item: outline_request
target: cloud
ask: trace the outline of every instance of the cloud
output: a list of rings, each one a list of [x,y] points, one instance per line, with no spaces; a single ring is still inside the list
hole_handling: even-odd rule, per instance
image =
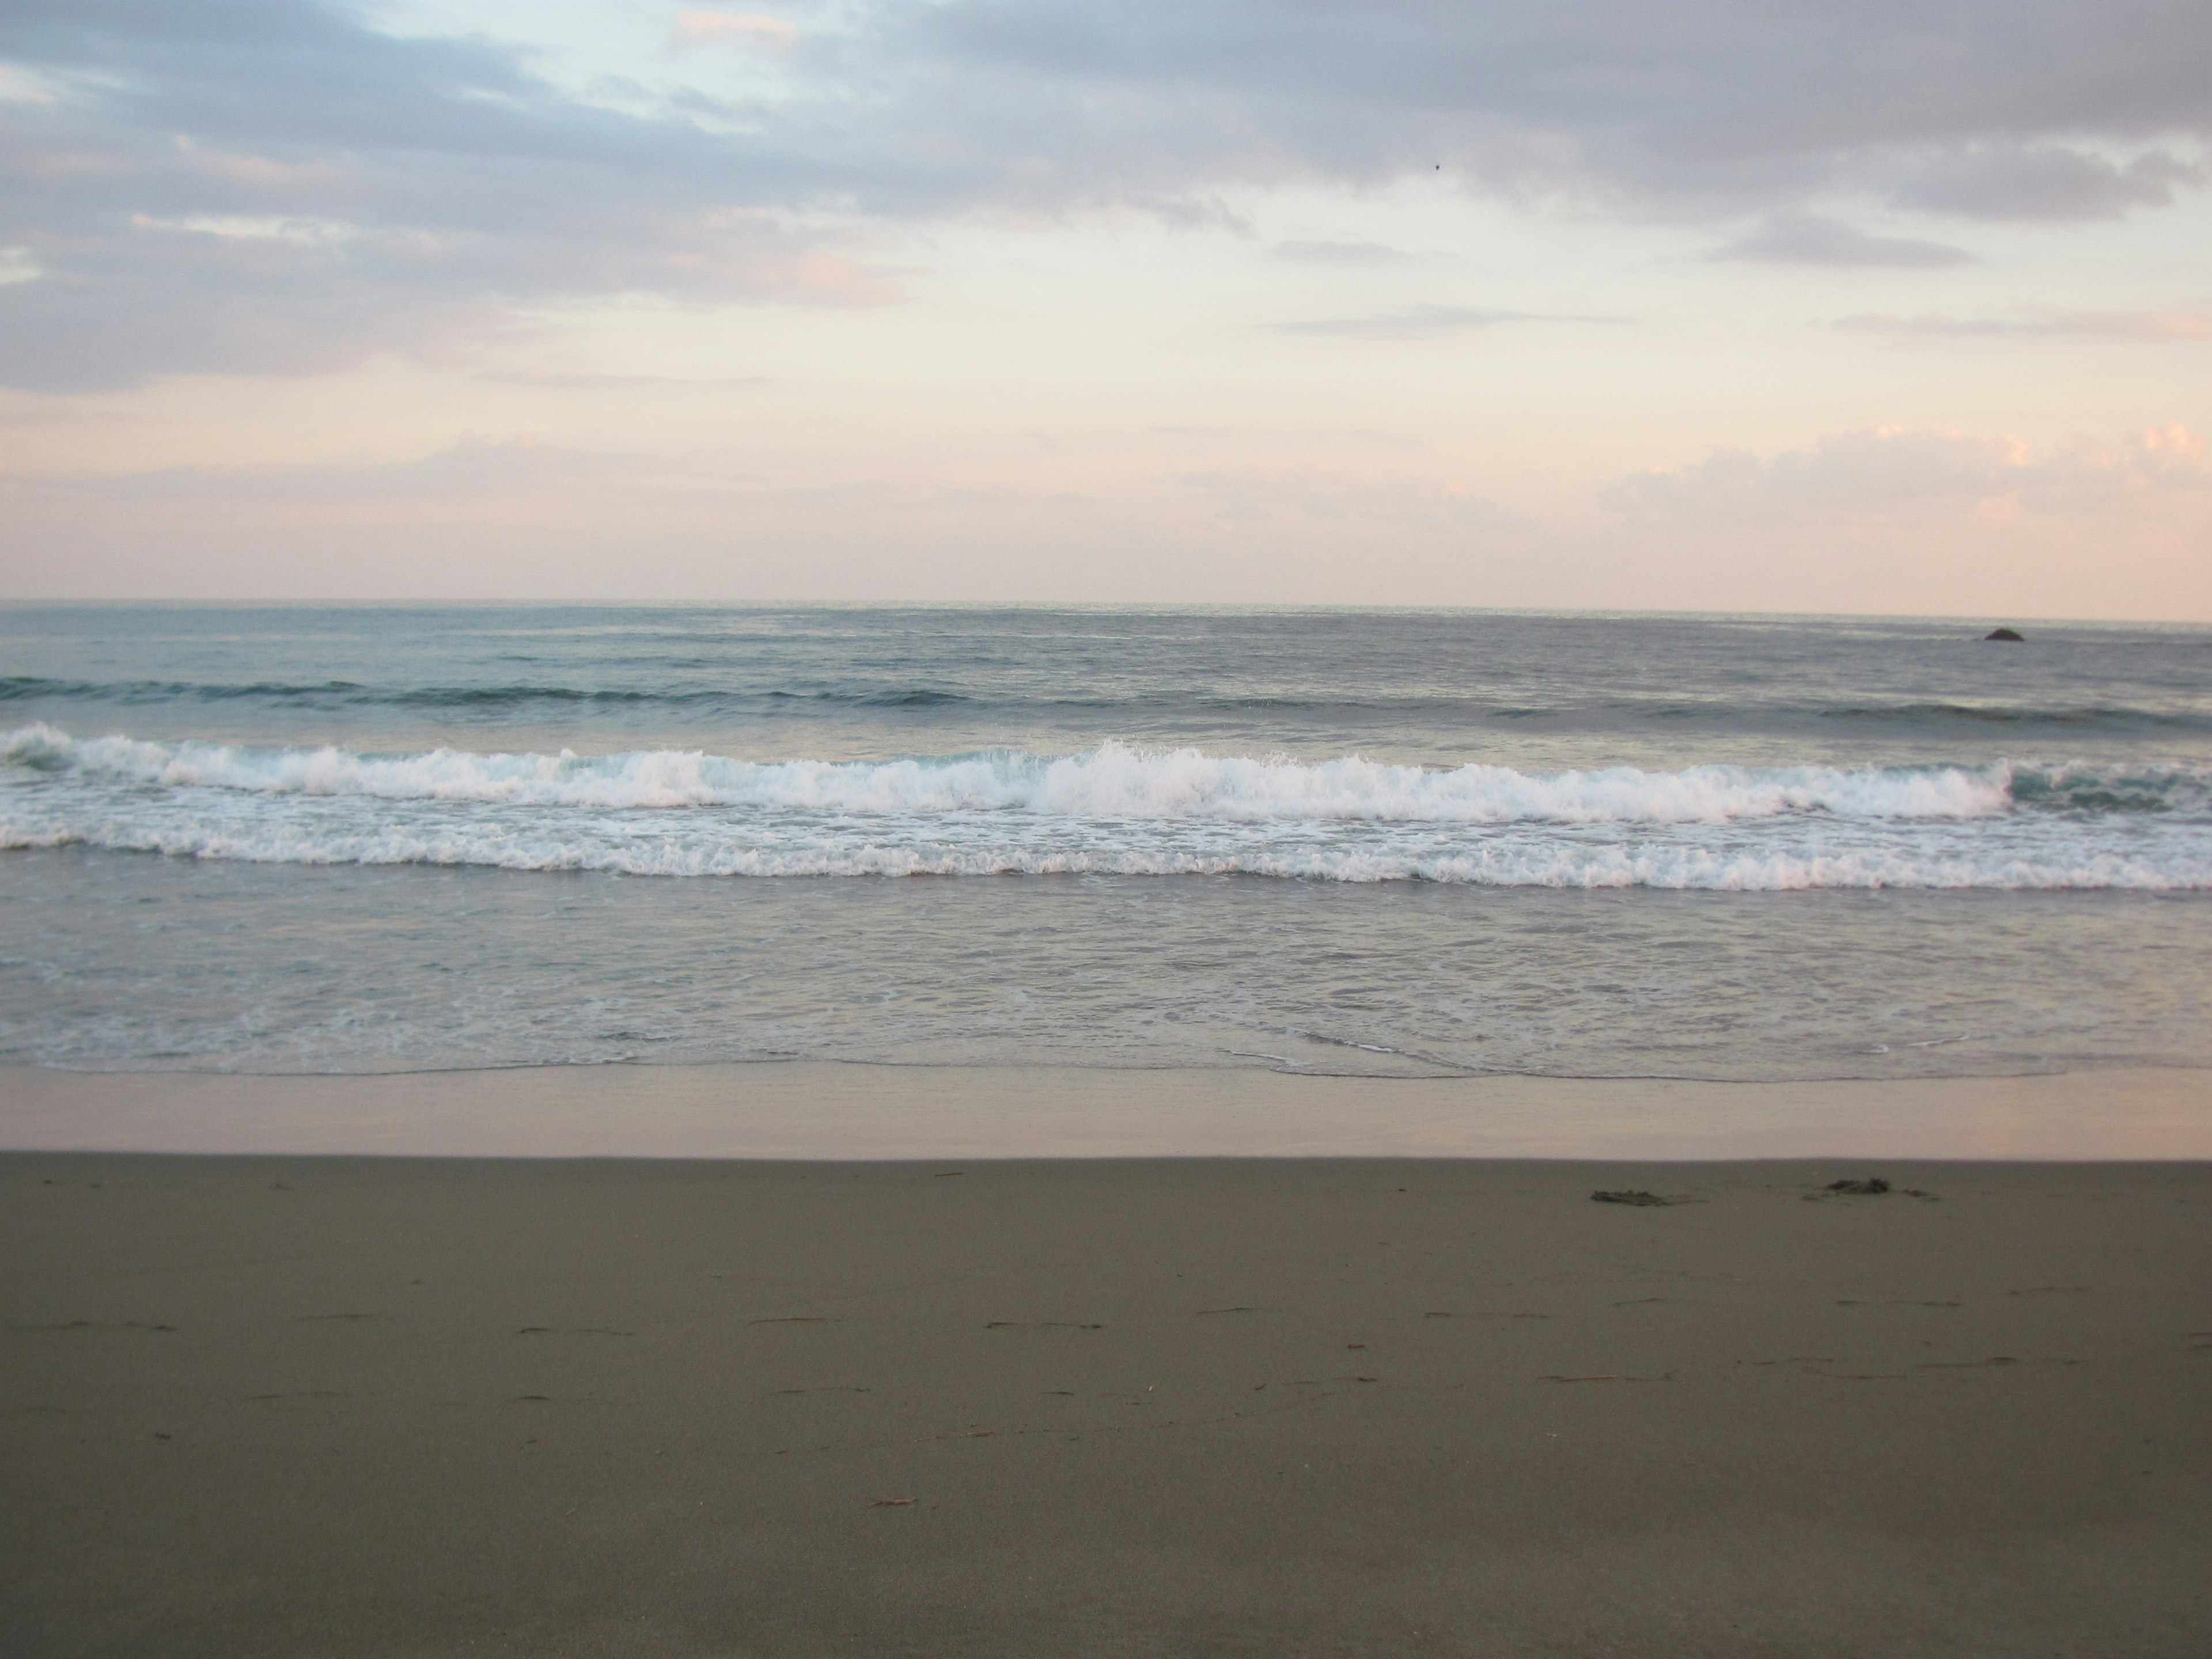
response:
[[[1272,325],[1280,332],[1366,340],[1419,340],[1508,324],[1571,322],[1619,322],[1620,319],[1511,312],[1432,304],[1415,306],[1396,313],[1366,317],[1291,321]]]
[[[1979,146],[1930,159],[1911,170],[1894,196],[1905,206],[1977,219],[2013,221],[2118,219],[2137,207],[2169,205],[2179,190],[2204,183],[2205,168],[2159,150],[2120,163],[2103,155],[2051,145],[2002,147]]]
[[[1693,525],[1845,525],[1888,522],[1902,515],[1969,515],[1987,520],[2024,512],[2042,514],[2106,514],[2129,506],[2184,497],[2200,502],[2212,488],[2212,450],[2203,437],[2177,424],[2144,428],[2110,443],[2081,438],[2039,452],[2020,438],[1878,428],[1832,435],[1808,448],[1766,457],[1727,451],[1692,465],[1655,470],[1619,480],[1600,495],[1602,505],[1641,521]]]
[[[1280,467],[1245,466],[1189,471],[1176,475],[1174,482],[1214,519],[1244,523],[1388,524],[1402,528],[1436,532],[1472,532],[1517,538],[1534,533],[1532,523],[1461,484],[1419,477],[1359,476],[1315,466]]]
[[[1972,256],[1958,248],[1930,241],[1873,235],[1845,223],[1807,212],[1796,211],[1771,215],[1757,230],[1716,252],[1711,257],[1717,259],[1834,266],[1936,268],[1969,262]]]
[[[737,376],[682,376],[659,374],[525,369],[521,370],[479,373],[471,378],[483,383],[519,385],[542,390],[604,391],[660,387],[732,388],[773,385],[772,377],[756,375]]]
[[[1583,0],[1572,6],[1530,6],[1510,0],[1311,0],[1292,8],[1243,0],[1198,8],[1155,0],[1101,7],[1073,0],[951,0],[906,15],[909,59],[1018,100],[1048,89],[1063,106],[1033,128],[1022,149],[1075,183],[1091,143],[1109,143],[1132,168],[1174,163],[1252,179],[1292,174],[1372,183],[1412,172],[1529,199],[1561,193],[1644,213],[1783,209],[1839,187],[1893,198],[2022,156],[2045,168],[2076,155],[2088,172],[2109,164],[2139,184],[2184,176],[2192,163],[2171,151],[2212,135],[2212,40],[2195,0],[2125,0],[2092,10],[2071,0],[1938,0],[1838,7],[1801,0],[1746,6],[1719,0]],[[2001,193],[1968,191],[1974,214],[2004,210]],[[2050,201],[2027,201],[2029,217],[2048,216]]]
[[[545,80],[526,50],[480,38],[398,38],[341,0],[14,0],[0,11],[0,215],[21,279],[0,285],[0,374],[18,386],[89,389],[169,372],[307,372],[466,340],[535,307],[617,294],[794,305],[884,303],[899,291],[872,252],[885,228],[965,215],[1056,216],[1128,208],[1188,224],[1234,220],[1233,193],[1286,186],[1368,190],[1415,174],[1473,194],[1649,220],[1761,224],[1731,257],[1929,265],[1964,257],[1943,242],[1872,236],[1812,216],[1814,204],[1849,198],[1963,219],[2092,217],[2155,207],[2201,184],[2212,126],[2212,40],[2197,0],[1878,0],[1842,8],[1827,0],[1589,0],[1551,7],[1510,0],[854,0],[810,9],[803,29],[773,14],[692,8],[674,22],[674,44],[774,46],[773,82],[738,96],[683,76],[717,54],[670,53],[671,88],[581,95]]]
[[[1839,319],[1837,328],[1906,337],[2004,338],[2043,337],[2170,342],[2212,340],[2212,309],[2175,309],[2137,312],[2027,312],[2006,317],[1957,317],[1934,313],[1909,316],[1869,314]]]
[[[710,42],[734,41],[750,45],[787,46],[799,39],[799,28],[789,20],[760,14],[737,14],[708,10],[688,9],[678,14],[672,38],[678,46],[690,46]]]
[[[1327,264],[1369,264],[1402,262],[1420,257],[1388,246],[1370,241],[1346,240],[1290,240],[1277,244],[1272,251],[1275,258],[1294,261]]]
[[[101,389],[167,372],[311,372],[350,366],[379,351],[430,351],[509,325],[519,311],[550,301],[630,292],[813,305],[879,303],[896,294],[891,277],[854,255],[849,240],[780,208],[823,177],[819,165],[756,152],[750,187],[731,187],[742,146],[682,119],[646,119],[576,102],[531,75],[516,53],[481,41],[402,40],[376,33],[349,13],[292,0],[216,0],[187,8],[148,0],[22,0],[0,13],[0,55],[29,60],[59,94],[49,101],[0,103],[0,215],[21,228],[16,266],[39,274],[0,289],[0,372],[10,385],[41,390]]]
[[[234,467],[186,466],[114,474],[49,477],[29,481],[51,492],[115,502],[184,504],[204,502],[322,507],[334,504],[511,496],[574,483],[582,477],[626,475],[635,459],[541,443],[528,437],[489,438],[471,435],[422,458],[386,463]]]
[[[1370,340],[1415,340],[1530,319],[1522,313],[1440,305],[1419,305],[1398,313],[1369,317],[1291,321],[1273,325],[1282,332]]]

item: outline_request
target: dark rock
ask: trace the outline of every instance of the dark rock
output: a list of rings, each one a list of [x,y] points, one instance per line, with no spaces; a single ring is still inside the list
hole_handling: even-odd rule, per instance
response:
[[[1598,1190],[1590,1194],[1593,1201],[1644,1206],[1668,1205],[1672,1200],[1643,1190]]]
[[[1860,1195],[1878,1195],[1891,1191],[1890,1183],[1879,1176],[1864,1180],[1841,1180],[1830,1183],[1826,1190],[1834,1194]]]
[[[1999,641],[2021,642],[2024,641],[2024,635],[2008,627],[1999,627],[1984,637],[1985,641]]]

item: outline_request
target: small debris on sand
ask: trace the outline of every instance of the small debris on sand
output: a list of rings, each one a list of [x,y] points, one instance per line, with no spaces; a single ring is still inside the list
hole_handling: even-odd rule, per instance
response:
[[[1591,1194],[1591,1201],[1641,1206],[1664,1206],[1680,1201],[1638,1189],[1596,1190]]]

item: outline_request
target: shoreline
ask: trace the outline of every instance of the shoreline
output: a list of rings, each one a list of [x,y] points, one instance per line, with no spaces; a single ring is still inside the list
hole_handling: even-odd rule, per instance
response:
[[[558,1066],[346,1075],[90,1073],[0,1066],[0,1151],[425,1157],[804,1159],[1359,1157],[1687,1160],[1872,1157],[1981,1160],[2150,1161],[2212,1158],[2212,1070],[2143,1068],[1995,1078],[1757,1083],[1495,1076],[1439,1079],[1303,1076],[1255,1069],[1126,1071],[1052,1066],[945,1067],[794,1061],[698,1066]]]

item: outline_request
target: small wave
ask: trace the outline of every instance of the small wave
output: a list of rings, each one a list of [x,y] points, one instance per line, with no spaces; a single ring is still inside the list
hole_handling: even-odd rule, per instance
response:
[[[420,708],[495,709],[545,704],[595,707],[713,705],[736,709],[793,705],[823,705],[885,709],[924,708],[975,704],[977,698],[936,688],[897,688],[872,691],[713,689],[707,688],[648,690],[520,684],[470,686],[379,687],[338,678],[313,684],[268,681],[234,683],[165,680],[93,681],[19,676],[0,678],[0,703],[54,700],[113,702],[265,701],[272,703]],[[1095,700],[1065,699],[1037,705],[1048,708],[1102,708]]]
[[[2198,732],[2212,728],[2212,723],[2201,716],[2122,705],[2036,706],[1923,702],[1907,703],[1823,706],[1808,710],[1822,719],[1906,725],[1936,725],[1956,722],[2003,726],[2131,726]]]
[[[51,699],[104,700],[126,702],[173,700],[228,701],[248,699],[284,700],[338,697],[350,700],[375,695],[361,684],[336,679],[309,684],[264,681],[237,684],[146,680],[116,682],[87,682],[21,676],[0,678],[0,702]]]
[[[623,690],[584,689],[545,685],[523,684],[480,687],[428,687],[378,693],[361,700],[408,708],[505,708],[541,702],[594,706],[611,706],[694,701],[687,696]]]
[[[908,690],[852,696],[848,700],[859,706],[878,708],[933,708],[967,703],[973,700],[959,694],[931,689]]]
[[[76,847],[279,864],[472,866],[519,872],[588,872],[659,878],[769,878],[1040,876],[1247,877],[1369,884],[1402,882],[1498,888],[1601,889],[1622,888],[1739,892],[1889,889],[2180,891],[2212,887],[2212,856],[2152,859],[2091,848],[2030,854],[2016,849],[1721,848],[1662,844],[1565,844],[1528,837],[1455,850],[1383,846],[1249,847],[1239,850],[1185,850],[1167,847],[972,844],[828,837],[818,842],[756,846],[719,834],[609,837],[586,830],[536,835],[513,826],[387,826],[358,833],[290,823],[221,827],[191,823],[167,826],[114,821],[43,830],[0,822],[0,849]]]
[[[2212,781],[2203,769],[2176,765],[2099,766],[2075,763],[2052,767],[2016,769],[2012,786],[2015,801],[2021,808],[2075,814],[2136,814],[2204,809],[2212,804]]]
[[[350,706],[429,707],[509,706],[536,702],[615,704],[686,701],[689,695],[527,684],[479,687],[379,688],[339,678],[314,683],[260,681],[242,683],[157,681],[89,682],[15,677],[0,680],[0,702],[65,699],[136,702],[159,701],[225,702],[258,700],[276,702],[335,702]]]
[[[607,687],[532,682],[472,685],[375,685],[350,680],[219,682],[153,679],[106,681],[17,676],[0,678],[0,702],[83,702],[124,704],[259,702],[289,708],[447,709],[482,713],[531,708],[716,709],[758,717],[804,717],[820,710],[927,711],[954,708],[1038,719],[1073,715],[1134,721],[1197,716],[1462,726],[1566,726],[1580,729],[1788,729],[1807,721],[1923,731],[1997,729],[2212,733],[2212,719],[2199,712],[2121,704],[2039,705],[1923,700],[1906,702],[1638,698],[1535,703],[1426,691],[1395,695],[1190,692],[1183,695],[1096,696],[979,695],[940,685],[742,684]],[[663,664],[727,671],[727,663]]]
[[[70,775],[167,787],[598,809],[744,807],[856,814],[1013,811],[1075,818],[1358,821],[1473,825],[1526,822],[1695,823],[1816,812],[1855,818],[1970,818],[2004,813],[2014,805],[2015,775],[2011,767],[1869,769],[1697,767],[1669,773],[1622,768],[1537,775],[1480,763],[1441,770],[1349,757],[1322,763],[1208,756],[1194,749],[1150,752],[1113,741],[1082,754],[1053,757],[1014,750],[882,762],[748,762],[690,750],[656,750],[588,757],[569,753],[479,754],[448,749],[397,757],[366,755],[339,748],[266,748],[194,741],[162,744],[117,736],[82,739],[38,723],[0,739],[0,760],[50,776]]]

